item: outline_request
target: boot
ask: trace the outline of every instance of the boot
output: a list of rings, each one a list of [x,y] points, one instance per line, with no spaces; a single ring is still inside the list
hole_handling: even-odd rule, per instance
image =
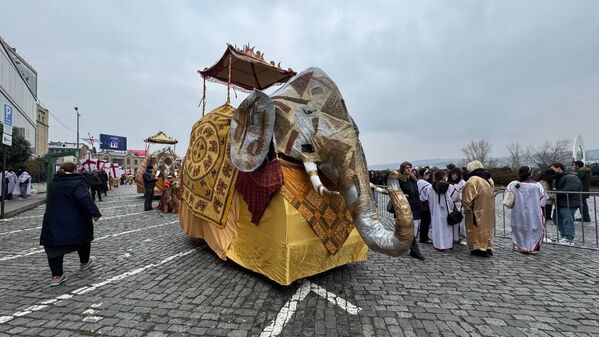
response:
[[[420,260],[423,261],[425,260],[424,256],[421,254],[417,243],[416,238],[414,238],[411,245],[410,250],[410,256]]]

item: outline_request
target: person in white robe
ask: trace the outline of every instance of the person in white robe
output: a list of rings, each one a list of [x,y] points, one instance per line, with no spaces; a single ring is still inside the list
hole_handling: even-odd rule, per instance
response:
[[[532,167],[524,166],[518,170],[519,178],[517,181],[513,181],[506,187],[506,197],[510,192],[513,196],[513,206],[511,212],[511,217],[512,239],[516,249],[521,253],[528,254],[534,254],[540,251],[541,244],[544,236],[545,222],[543,211],[547,198],[546,191],[540,183],[530,179],[533,172]]]
[[[428,190],[433,187],[428,181],[431,174],[430,169],[426,168],[420,168],[418,171],[418,176],[417,185],[419,193],[419,198],[421,202],[420,211],[421,218],[419,232],[419,241],[422,243],[432,243],[432,241],[429,237],[431,218],[430,210],[428,205],[427,196]]]
[[[448,181],[454,188],[452,194],[456,194],[460,197],[455,203],[457,209],[461,211],[463,215],[463,210],[461,201],[462,197],[462,191],[464,187],[465,183],[462,177],[462,172],[459,168],[455,168],[449,172],[449,177]],[[459,243],[464,246],[467,245],[466,239],[465,220],[465,216],[460,223],[454,226],[454,242]],[[449,196],[455,201],[455,195]]]
[[[18,173],[17,183],[13,191],[13,195],[18,196],[22,199],[25,199],[31,195],[32,190],[31,181],[31,176],[26,170],[22,169]]]
[[[455,203],[459,197],[459,193],[455,193],[455,187],[447,182],[447,173],[443,170],[437,170],[434,174],[434,181],[427,194],[427,199],[431,214],[432,238],[434,248],[441,251],[445,251],[453,248],[455,234],[458,230],[458,224],[452,226],[448,224],[447,219],[449,212],[453,211]]]
[[[14,190],[17,185],[18,180],[17,176],[12,168],[9,168],[6,174],[6,178],[8,179],[8,190],[6,198],[9,200],[12,200]]]

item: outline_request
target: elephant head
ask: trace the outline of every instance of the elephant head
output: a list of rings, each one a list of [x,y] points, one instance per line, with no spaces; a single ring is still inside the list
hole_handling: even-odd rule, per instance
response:
[[[358,128],[348,113],[343,99],[335,83],[319,68],[308,68],[293,78],[270,96],[256,89],[243,101],[233,115],[230,132],[231,142],[231,161],[240,171],[251,172],[263,163],[270,149],[274,148],[276,152],[303,162],[315,190],[321,194],[340,194],[344,197],[356,226],[362,238],[371,249],[393,256],[398,256],[407,251],[411,243],[412,237],[399,234],[407,230],[412,225],[392,225],[383,223],[377,214],[375,204],[371,192],[366,160],[359,138]],[[335,191],[328,190],[322,183],[318,174],[319,170],[335,187]]]

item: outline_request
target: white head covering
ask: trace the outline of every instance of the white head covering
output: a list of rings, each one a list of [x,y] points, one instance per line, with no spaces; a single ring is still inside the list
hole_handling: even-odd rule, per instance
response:
[[[483,169],[484,167],[482,163],[480,161],[476,160],[474,161],[472,161],[467,164],[467,169],[470,173],[471,172],[477,169]]]

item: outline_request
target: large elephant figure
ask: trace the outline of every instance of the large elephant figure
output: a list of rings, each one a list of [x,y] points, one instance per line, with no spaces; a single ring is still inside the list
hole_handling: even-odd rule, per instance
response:
[[[255,89],[236,109],[226,104],[203,116],[192,128],[190,142],[181,173],[181,201],[179,209],[181,227],[189,236],[204,239],[220,258],[233,260],[243,267],[256,271],[281,284],[289,284],[295,280],[345,264],[366,260],[368,248],[393,256],[401,255],[409,249],[413,236],[410,210],[401,190],[389,191],[396,208],[398,222],[382,222],[377,214],[369,180],[367,166],[356,125],[348,113],[336,84],[319,68],[309,68],[291,79],[270,96]]]
[[[230,129],[231,141],[231,157],[233,165],[243,172],[251,172],[263,164],[272,142],[276,152],[302,162],[308,174],[315,190],[321,194],[330,194],[341,193],[349,209],[355,225],[364,241],[371,249],[392,256],[401,255],[408,250],[412,241],[411,224],[404,224],[403,228],[390,226],[382,222],[377,214],[374,200],[371,193],[367,165],[360,141],[358,128],[348,112],[343,99],[335,83],[319,68],[308,68],[296,76],[269,97],[263,92],[255,90],[242,102],[234,114]],[[335,187],[335,192],[324,187],[319,176],[320,171]],[[405,208],[403,214],[410,213]]]

